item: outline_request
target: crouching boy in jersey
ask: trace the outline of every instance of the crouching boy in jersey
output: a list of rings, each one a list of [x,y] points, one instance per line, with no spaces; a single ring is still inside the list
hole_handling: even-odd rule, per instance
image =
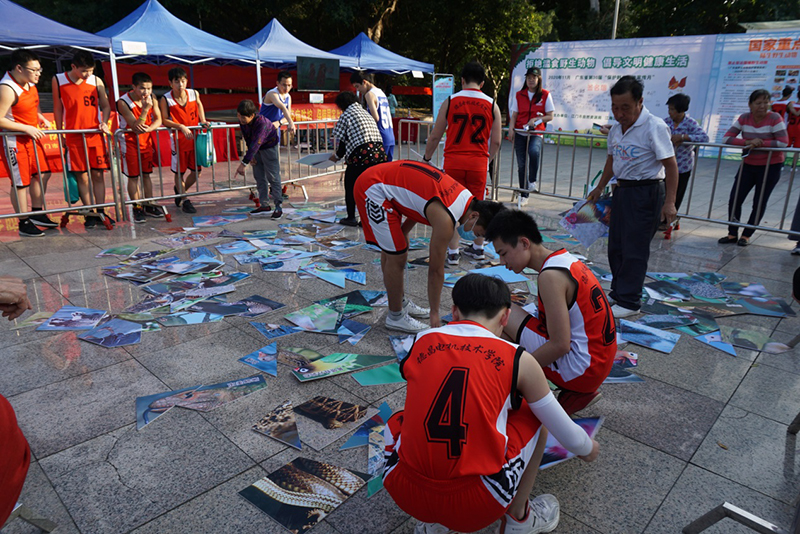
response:
[[[486,231],[486,239],[493,242],[502,263],[518,274],[527,266],[538,272],[538,317],[534,317],[518,306],[514,305],[504,331],[506,335],[530,352],[543,368],[546,377],[560,388],[559,401],[569,415],[586,407],[599,397],[598,388],[609,375],[617,349],[614,318],[605,294],[594,274],[580,261],[563,249],[553,252],[542,246],[542,237],[533,218],[526,213],[516,210],[508,210],[493,218]]]
[[[471,273],[459,280],[452,291],[454,321],[445,326],[420,333],[400,368],[408,386],[404,411],[393,414],[384,430],[387,460],[383,484],[400,508],[420,521],[414,533],[475,532],[503,518],[500,534],[528,534],[553,531],[559,522],[559,503],[553,495],[545,495],[529,500],[541,461],[547,430],[566,448],[586,461],[593,461],[598,455],[599,445],[570,419],[554,398],[539,364],[519,346],[499,338],[509,319],[511,302],[509,288],[498,279]]]

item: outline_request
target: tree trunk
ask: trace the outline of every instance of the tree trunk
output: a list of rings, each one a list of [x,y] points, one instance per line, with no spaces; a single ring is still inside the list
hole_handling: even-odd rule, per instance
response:
[[[389,16],[394,13],[397,7],[398,0],[389,0],[388,4],[382,12],[378,20],[373,27],[367,29],[367,36],[376,43],[379,43],[382,36],[384,25]]]

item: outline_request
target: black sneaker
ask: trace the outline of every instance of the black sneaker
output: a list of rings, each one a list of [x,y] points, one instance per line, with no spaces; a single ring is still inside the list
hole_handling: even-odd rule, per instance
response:
[[[278,219],[282,217],[282,209],[279,207],[273,211],[273,212],[271,216],[272,219]]]
[[[98,222],[98,218],[97,218],[93,216],[86,215],[85,217],[84,215],[84,227],[88,229],[89,228],[93,228],[97,226]]]
[[[158,207],[152,205],[148,205],[144,207],[144,212],[149,216],[155,218],[160,218],[164,217],[162,209]]]
[[[26,237],[42,237],[46,234],[40,229],[29,219],[24,219],[19,221],[19,235]]]
[[[35,215],[31,215],[29,218],[32,222],[38,226],[50,228],[54,228],[58,227],[58,223],[53,221],[45,214],[37,214]]]
[[[142,223],[146,222],[146,218],[144,208],[138,207],[134,207],[133,210],[133,214],[134,222],[137,223]]]
[[[181,205],[181,208],[184,213],[193,214],[198,212],[189,199],[184,199]]]
[[[343,218],[338,221],[337,222],[341,225],[346,226],[355,227],[359,224],[358,223],[355,218]]]
[[[175,199],[174,197],[175,205],[178,207],[182,206],[181,205],[181,203],[182,197],[176,197]],[[174,191],[176,195],[180,194],[178,189],[177,186],[174,186]]]

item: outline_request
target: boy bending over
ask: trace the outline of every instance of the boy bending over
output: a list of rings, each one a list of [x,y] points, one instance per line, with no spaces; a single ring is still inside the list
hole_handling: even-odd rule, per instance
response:
[[[502,263],[518,274],[527,266],[538,271],[538,317],[534,317],[515,304],[504,332],[533,355],[542,367],[547,378],[561,389],[559,401],[569,414],[583,409],[599,397],[598,388],[610,372],[617,349],[615,323],[606,295],[595,276],[583,263],[563,249],[553,252],[542,246],[542,237],[533,218],[526,213],[516,210],[507,210],[493,218],[486,231],[486,239],[493,242]]]
[[[401,371],[408,384],[405,409],[390,418],[384,432],[387,458],[384,485],[399,507],[420,521],[415,532],[430,534],[449,531],[472,532],[486,527],[502,517],[501,534],[528,534],[553,531],[560,517],[558,501],[551,495],[542,495],[529,501],[543,453],[547,429],[566,448],[586,461],[593,461],[599,453],[599,445],[567,416],[552,394],[539,364],[519,346],[499,338],[508,321],[511,303],[509,290],[503,281],[471,273],[458,281],[452,292],[454,321],[445,326],[419,333],[407,358],[401,363]]]

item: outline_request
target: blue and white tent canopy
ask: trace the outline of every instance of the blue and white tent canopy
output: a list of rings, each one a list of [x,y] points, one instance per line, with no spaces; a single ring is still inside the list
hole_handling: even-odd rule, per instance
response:
[[[410,71],[420,71],[426,73],[434,73],[434,65],[409,59],[386,49],[373,42],[367,35],[362,32],[344,46],[329,51],[334,54],[351,57],[356,60],[357,64],[355,68],[358,70],[378,72],[390,74],[404,74]]]
[[[254,35],[249,38],[239,42],[238,44],[255,51],[261,64],[268,67],[282,69],[294,67],[298,56],[331,59],[339,59],[341,68],[356,68],[356,62],[354,58],[346,57],[320,50],[305,43],[294,36],[279,23],[277,19],[273,19],[267,25]]]

